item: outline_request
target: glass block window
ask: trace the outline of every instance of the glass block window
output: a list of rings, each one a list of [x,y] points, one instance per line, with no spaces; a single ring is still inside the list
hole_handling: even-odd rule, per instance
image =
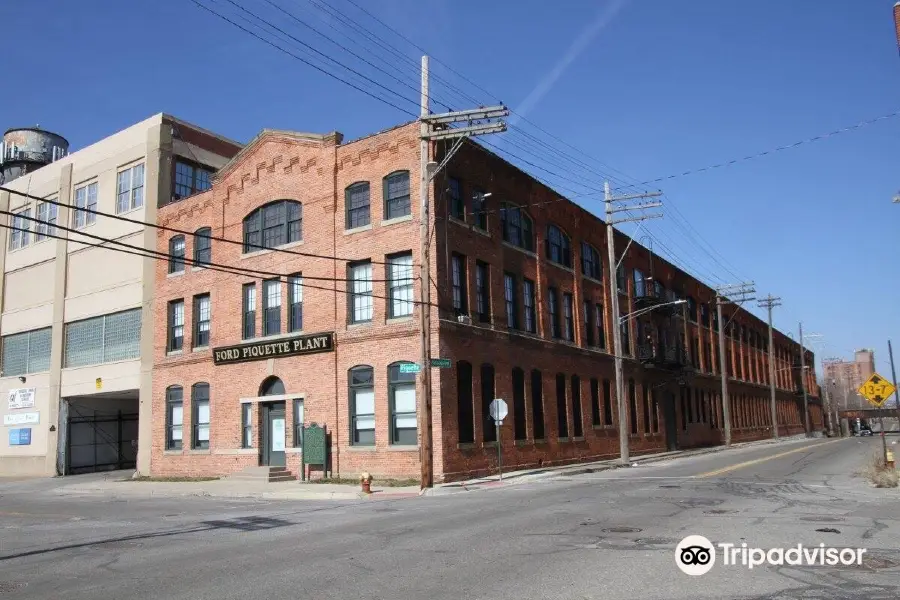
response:
[[[125,311],[65,324],[64,366],[70,368],[138,358],[140,353],[141,308]]]
[[[49,370],[51,345],[51,327],[4,336],[2,338],[2,376],[8,377],[40,372]]]

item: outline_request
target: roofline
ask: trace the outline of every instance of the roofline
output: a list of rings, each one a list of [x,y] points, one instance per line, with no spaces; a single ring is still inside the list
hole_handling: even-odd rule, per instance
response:
[[[279,136],[290,137],[296,139],[317,142],[323,142],[333,137],[339,145],[343,134],[336,131],[326,134],[319,134],[266,128],[262,130],[236,153],[230,160],[217,171],[213,178],[218,180],[230,173],[233,168],[243,160],[245,156],[263,140],[263,138],[270,136]]]
[[[204,128],[192,123],[176,117],[167,113],[160,113],[163,121],[168,121],[189,128],[237,147],[242,148],[245,144],[236,141]]]

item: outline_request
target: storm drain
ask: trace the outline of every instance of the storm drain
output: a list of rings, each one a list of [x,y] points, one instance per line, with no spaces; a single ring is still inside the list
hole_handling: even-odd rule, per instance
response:
[[[618,527],[613,527],[602,529],[603,532],[610,533],[637,533],[642,531],[642,529],[638,528],[623,526]]]

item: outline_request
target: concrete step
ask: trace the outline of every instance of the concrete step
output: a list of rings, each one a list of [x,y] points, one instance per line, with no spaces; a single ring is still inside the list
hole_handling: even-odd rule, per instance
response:
[[[285,467],[277,466],[259,466],[257,467],[248,467],[242,470],[226,476],[226,480],[235,481],[260,482],[273,482],[292,481],[297,479],[293,473]]]

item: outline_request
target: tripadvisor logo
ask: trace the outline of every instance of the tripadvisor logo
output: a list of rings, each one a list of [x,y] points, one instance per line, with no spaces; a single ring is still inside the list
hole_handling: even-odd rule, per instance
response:
[[[806,547],[801,544],[788,548],[772,548],[767,550],[751,547],[746,542],[739,545],[728,543],[719,543],[715,545],[706,538],[698,535],[689,535],[675,547],[675,562],[679,569],[688,575],[699,576],[709,572],[716,563],[717,547],[721,557],[723,566],[741,566],[751,569],[763,565],[779,566],[783,565],[830,566],[844,565],[842,566],[861,565],[863,556],[868,551],[864,549],[826,547],[824,543],[811,547]]]

